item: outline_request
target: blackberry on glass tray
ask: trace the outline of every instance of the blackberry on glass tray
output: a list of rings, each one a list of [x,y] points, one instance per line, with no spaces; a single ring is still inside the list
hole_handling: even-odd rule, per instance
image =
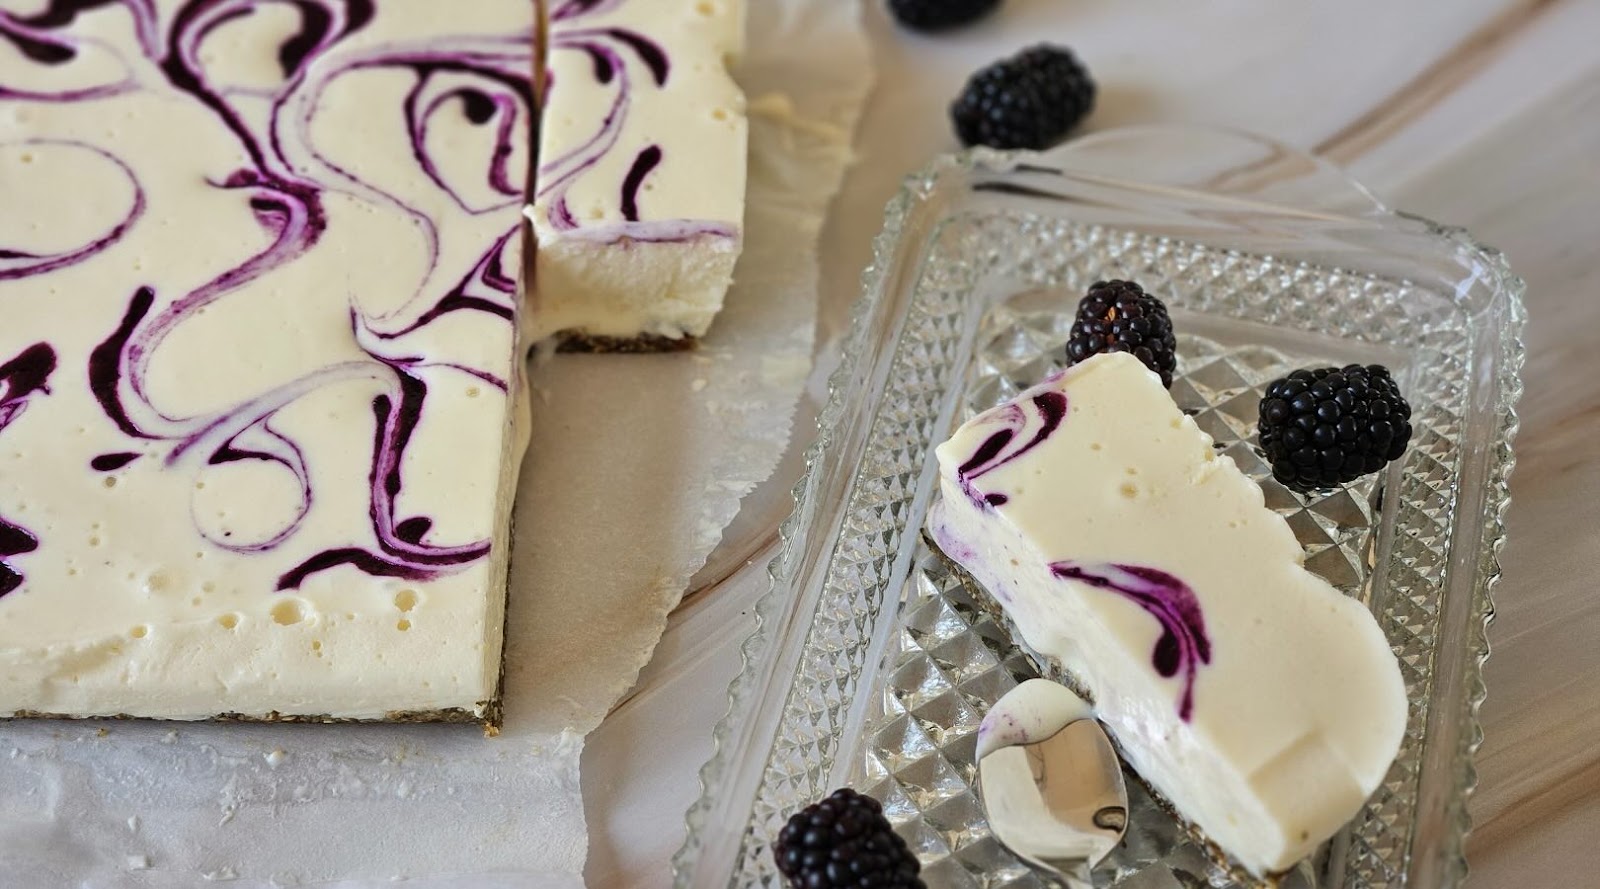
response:
[[[884,817],[879,801],[845,787],[790,817],[772,848],[778,869],[794,889],[844,889],[925,889],[918,860]]]
[[[1258,428],[1260,445],[1278,481],[1295,492],[1307,493],[1340,485],[1382,469],[1388,463],[1404,454],[1412,433],[1411,410],[1386,366],[1350,364],[1342,368],[1329,367],[1298,370],[1269,384],[1260,405]]]
[[[1114,280],[1095,282],[1080,301],[1066,350],[1068,365],[1074,365],[1097,354],[1109,352],[1130,352],[1160,377],[1164,386],[1170,388],[1176,366],[1176,339],[1167,308],[1159,298],[1144,292],[1140,285],[1129,281]]]

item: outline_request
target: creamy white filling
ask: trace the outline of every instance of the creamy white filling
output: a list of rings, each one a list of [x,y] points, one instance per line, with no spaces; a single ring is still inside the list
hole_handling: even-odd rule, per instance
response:
[[[1370,612],[1303,568],[1301,549],[1284,520],[1264,506],[1261,491],[1177,408],[1156,377],[1129,355],[1108,355],[1092,359],[966,424],[938,450],[942,495],[929,520],[939,545],[995,596],[1034,650],[1057,660],[1093,694],[1096,711],[1134,768],[1201,830],[1254,873],[1286,870],[1346,823],[1382,780],[1398,749],[1406,718],[1405,694],[1397,663]]]
[[[655,243],[564,238],[547,240],[538,247],[537,277],[539,289],[531,336],[535,341],[562,330],[625,339],[644,334],[674,339],[705,334],[720,309],[742,246],[737,239],[708,236],[679,242]]]
[[[0,203],[27,198],[27,213],[4,213],[0,247],[26,258],[0,260],[0,366],[42,343],[54,360],[45,386],[22,391],[23,374],[0,382],[0,519],[30,539],[25,551],[0,553],[19,582],[0,598],[0,711],[199,719],[222,713],[384,718],[397,712],[486,711],[499,679],[510,501],[528,430],[517,323],[522,246],[521,207],[530,151],[534,8],[521,0],[442,4],[421,0],[383,0],[366,21],[352,4],[329,4],[326,23],[277,3],[242,4],[179,20],[179,0],[158,0],[149,14],[133,3],[85,9],[67,26],[22,25],[30,39],[66,59],[50,64],[0,49],[0,82],[27,95],[0,100]]]
[[[565,331],[624,338],[647,334],[674,338],[703,335],[721,306],[741,248],[748,135],[744,96],[726,68],[743,43],[743,0],[604,0],[598,4],[560,0],[550,5],[547,99],[542,120],[537,198],[528,211],[537,237],[534,333],[540,337]]]

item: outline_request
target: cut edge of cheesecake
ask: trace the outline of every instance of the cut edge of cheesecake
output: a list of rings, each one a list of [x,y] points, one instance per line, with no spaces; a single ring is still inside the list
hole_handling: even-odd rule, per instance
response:
[[[496,675],[490,695],[472,706],[390,710],[379,716],[343,716],[327,713],[270,710],[258,713],[226,711],[195,718],[111,712],[101,713],[75,713],[22,709],[0,714],[0,722],[39,720],[78,722],[101,720],[181,723],[186,724],[228,723],[263,723],[342,725],[412,724],[475,724],[481,726],[486,737],[498,736],[503,725],[505,681],[507,666],[504,628],[511,603],[510,565],[516,523],[506,522],[505,546],[496,549],[506,551],[497,568],[499,576],[498,619],[499,631],[490,634],[489,640],[498,643],[498,651],[492,662],[496,665]],[[520,457],[527,444],[531,396],[527,386],[522,385],[514,405],[514,428],[508,436],[507,447],[518,456],[507,464],[520,467]],[[508,515],[515,496],[517,471],[511,469],[512,482],[500,492]]]
[[[576,149],[552,134],[547,119],[566,114],[558,104],[564,93],[542,90],[541,127],[534,141],[532,185],[524,211],[530,233],[529,341],[553,340],[558,351],[622,354],[643,354],[694,350],[723,310],[744,245],[743,205],[748,195],[749,126],[743,91],[732,71],[745,46],[746,0],[732,0],[715,11],[727,21],[715,24],[713,12],[684,8],[691,26],[672,19],[677,8],[656,19],[668,6],[664,0],[636,14],[647,21],[629,21],[633,8],[595,9],[596,23],[580,12],[569,25],[585,36],[622,22],[639,35],[617,59],[626,66],[643,62],[657,75],[656,87],[682,92],[665,72],[692,71],[713,102],[707,107],[680,101],[679,115],[708,110],[717,122],[711,130],[695,132],[738,147],[737,158],[725,157],[720,177],[737,185],[739,212],[687,212],[652,218],[632,202],[654,187],[646,180],[659,178],[670,159],[661,134],[639,156],[623,181],[622,219],[614,218],[615,206],[602,210],[598,203],[583,214],[568,206],[566,193],[591,165],[604,162],[627,125],[625,117],[597,155],[580,157],[605,131]],[[544,50],[539,80],[553,82],[549,65],[561,43],[561,25],[542,17],[540,36]],[[674,56],[675,47],[647,26],[653,22],[701,55],[692,65]],[[642,44],[655,45],[659,60],[638,51]],[[653,162],[641,164],[649,151],[655,152]],[[727,127],[732,135],[712,132]]]

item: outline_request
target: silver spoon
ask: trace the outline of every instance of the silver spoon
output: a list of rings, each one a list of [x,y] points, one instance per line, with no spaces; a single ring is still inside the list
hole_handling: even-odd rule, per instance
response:
[[[1117,756],[1106,734],[1094,719],[1078,717],[1060,727],[1033,725],[986,744],[980,741],[979,790],[993,835],[1021,859],[1073,889],[1091,886],[1090,871],[1121,842],[1129,820],[1127,794]]]

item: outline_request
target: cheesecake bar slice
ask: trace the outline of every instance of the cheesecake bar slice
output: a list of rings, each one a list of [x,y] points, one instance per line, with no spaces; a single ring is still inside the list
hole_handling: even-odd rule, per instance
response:
[[[526,431],[519,325],[526,172],[531,167],[535,7],[526,0],[277,3],[161,1],[59,5],[0,17],[0,423],[0,715],[347,720],[497,720],[511,498]]]
[[[942,496],[930,515],[930,532],[946,554],[967,569],[1001,605],[1032,649],[1055,660],[1084,687],[1128,762],[1185,818],[1254,874],[1286,870],[1344,825],[1378,786],[1398,751],[1407,716],[1405,691],[1396,660],[1370,612],[1304,568],[1302,550],[1284,519],[1264,506],[1262,493],[1175,404],[1157,377],[1130,354],[1099,355],[969,421],[937,449]]]
[[[568,346],[604,350],[671,349],[704,334],[722,305],[741,247],[746,175],[747,129],[742,92],[728,73],[727,62],[743,44],[743,0],[557,0],[549,6],[547,82],[540,138],[536,201],[527,209],[537,238],[533,333],[538,340],[557,333]]]

